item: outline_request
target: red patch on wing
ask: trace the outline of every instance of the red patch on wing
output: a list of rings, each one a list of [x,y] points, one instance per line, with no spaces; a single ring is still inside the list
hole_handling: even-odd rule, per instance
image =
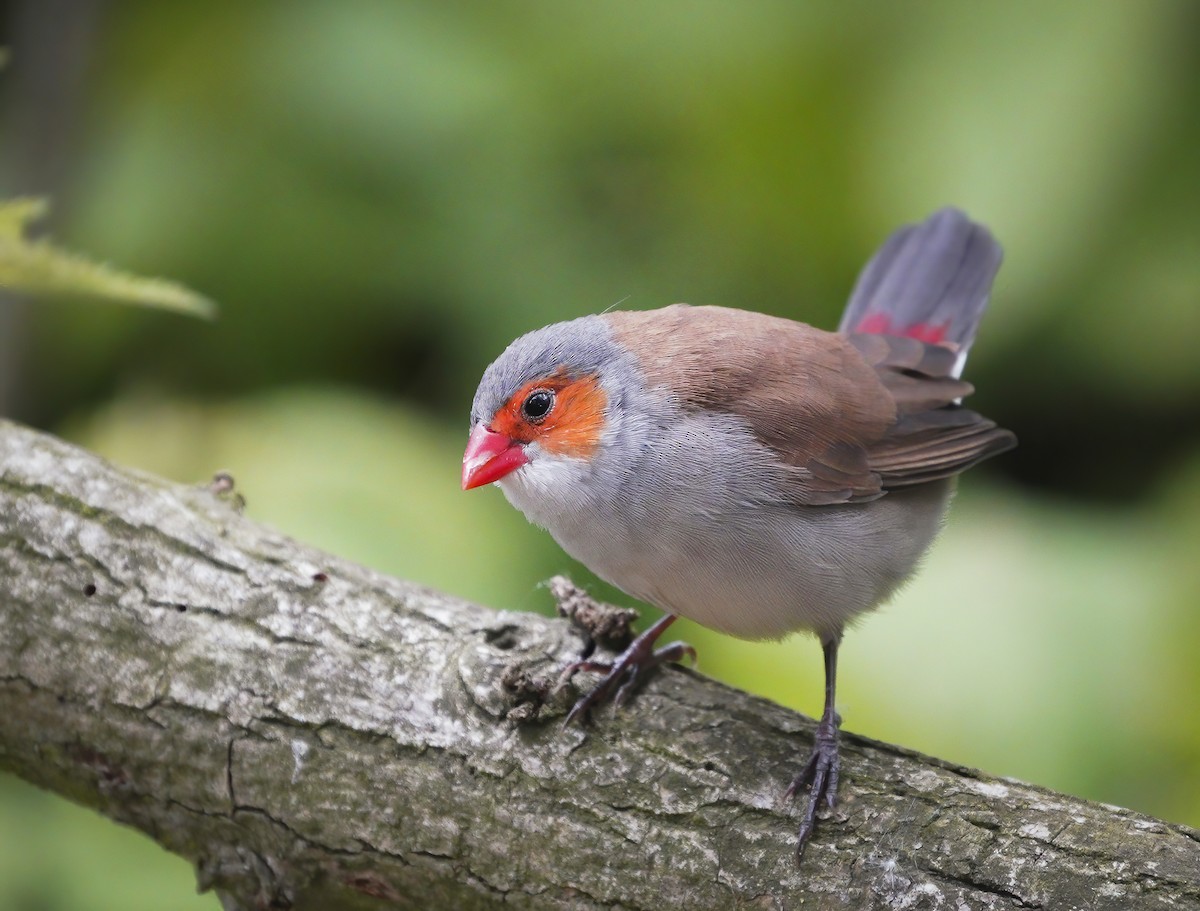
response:
[[[596,376],[570,378],[561,373],[530,382],[521,387],[496,414],[491,423],[491,429],[521,443],[536,442],[552,454],[586,459],[594,452],[604,426],[607,398]],[[543,419],[535,423],[528,420],[522,415],[522,405],[531,392],[539,389],[551,391],[555,397],[554,405]]]
[[[939,324],[918,323],[905,327],[892,328],[890,317],[884,313],[873,313],[864,318],[856,328],[857,332],[911,337],[927,344],[939,344],[944,340],[950,325],[949,321]]]
[[[947,322],[940,324],[919,323],[905,328],[901,334],[929,344],[937,344],[943,341],[950,324]]]
[[[885,313],[873,313],[864,318],[859,324],[855,331],[868,334],[892,334],[890,331],[890,319]]]

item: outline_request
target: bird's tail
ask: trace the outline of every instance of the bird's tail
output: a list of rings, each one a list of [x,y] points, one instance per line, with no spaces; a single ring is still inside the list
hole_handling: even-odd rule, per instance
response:
[[[927,343],[950,347],[958,353],[953,375],[959,376],[987,305],[991,288],[1002,258],[1002,250],[989,231],[953,207],[937,211],[920,224],[902,227],[892,234],[861,272],[838,329],[845,333],[869,333],[911,337]]]

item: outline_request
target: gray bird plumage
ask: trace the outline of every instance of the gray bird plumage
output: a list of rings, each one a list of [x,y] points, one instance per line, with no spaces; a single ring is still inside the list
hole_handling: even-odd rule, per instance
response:
[[[471,425],[489,420],[514,392],[529,382],[563,370],[580,375],[598,374],[602,367],[620,361],[623,353],[613,344],[611,332],[600,315],[589,315],[569,321],[549,325],[519,337],[486,369],[475,394],[471,412]]]

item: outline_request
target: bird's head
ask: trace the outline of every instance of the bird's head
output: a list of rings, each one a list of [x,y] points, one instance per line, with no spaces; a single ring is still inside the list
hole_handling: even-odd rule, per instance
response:
[[[589,474],[619,423],[624,390],[634,381],[632,360],[614,340],[603,317],[591,316],[542,328],[517,339],[487,368],[476,393],[471,416],[471,433],[463,459],[462,486],[467,490],[498,481],[510,499],[528,499],[520,493],[549,493]],[[516,504],[527,511],[526,503]]]
[[[606,419],[607,397],[596,375],[573,375],[565,366],[550,373],[532,378],[515,389],[488,419],[474,422],[463,461],[463,489],[470,489],[497,481],[526,466],[545,459],[590,459],[598,447]]]

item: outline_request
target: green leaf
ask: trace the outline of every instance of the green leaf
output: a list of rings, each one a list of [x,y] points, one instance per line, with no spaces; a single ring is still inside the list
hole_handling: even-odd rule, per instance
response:
[[[58,248],[46,241],[26,239],[25,231],[30,223],[45,215],[49,207],[44,199],[18,198],[0,202],[0,287],[36,295],[65,294],[95,297],[131,304],[174,311],[207,318],[215,316],[215,305],[209,300],[177,283],[162,279],[137,276]]]

